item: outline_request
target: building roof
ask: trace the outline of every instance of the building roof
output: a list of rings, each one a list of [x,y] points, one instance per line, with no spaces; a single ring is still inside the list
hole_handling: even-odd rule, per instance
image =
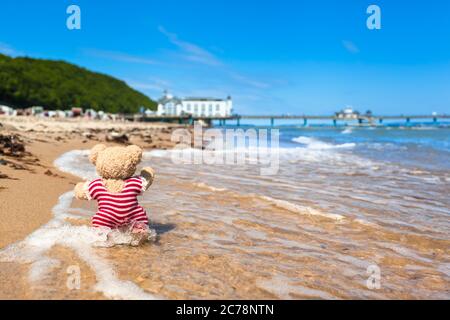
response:
[[[158,103],[164,105],[171,102],[175,104],[180,104],[184,101],[192,101],[211,102],[222,102],[227,100],[231,100],[231,96],[228,96],[227,99],[223,99],[208,97],[190,97],[180,98],[173,96],[166,90],[165,92],[164,90],[164,96],[158,100]]]
[[[159,105],[160,104],[162,104],[164,105],[170,102],[173,102],[175,104],[180,104],[181,102],[181,100],[179,98],[175,97],[169,97],[165,96],[158,100]]]
[[[213,98],[205,97],[187,97],[182,100],[184,101],[217,101],[224,101],[224,99]]]

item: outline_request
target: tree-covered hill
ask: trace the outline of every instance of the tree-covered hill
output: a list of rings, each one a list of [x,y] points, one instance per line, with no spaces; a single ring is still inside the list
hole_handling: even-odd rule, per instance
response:
[[[63,61],[57,61],[27,58],[13,58],[0,54],[0,101],[15,107],[23,108],[38,105],[50,110],[55,109],[68,109],[72,107],[81,107],[85,109],[91,108],[97,110],[102,110],[115,113],[119,112],[126,113],[137,112],[140,106],[152,109],[156,109],[156,103],[146,96],[131,88],[124,82],[109,76],[91,71]]]

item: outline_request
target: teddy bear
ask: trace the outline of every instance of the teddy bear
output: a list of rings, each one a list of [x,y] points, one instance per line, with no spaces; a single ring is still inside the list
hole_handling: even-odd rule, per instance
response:
[[[119,146],[108,147],[102,144],[93,147],[90,152],[89,159],[92,164],[95,165],[97,173],[100,177],[91,181],[82,182],[77,184],[74,191],[76,198],[80,200],[96,200],[98,203],[98,210],[92,218],[92,225],[95,227],[106,227],[112,229],[118,229],[124,226],[132,225],[133,230],[142,230],[144,233],[148,228],[148,218],[145,209],[139,205],[137,197],[147,190],[153,182],[155,175],[154,170],[149,167],[143,168],[139,176],[134,175],[138,164],[141,162],[143,152],[141,148],[135,145],[125,146],[127,147]]]

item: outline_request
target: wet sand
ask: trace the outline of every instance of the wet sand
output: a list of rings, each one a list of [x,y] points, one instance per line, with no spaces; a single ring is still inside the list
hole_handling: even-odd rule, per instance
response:
[[[81,178],[58,170],[53,163],[61,154],[74,149],[88,149],[98,143],[117,144],[111,137],[112,132],[117,132],[119,137],[124,134],[128,137],[130,143],[137,144],[147,149],[156,148],[167,148],[171,147],[170,132],[174,126],[163,124],[141,124],[91,121],[82,120],[64,121],[49,119],[40,120],[30,117],[22,117],[16,118],[0,117],[0,135],[7,136],[13,135],[25,147],[25,151],[15,155],[0,153],[1,164],[0,169],[0,249],[21,240],[52,219],[52,208],[57,204],[59,196],[73,189],[76,183],[81,181]],[[14,299],[77,298],[103,298],[101,294],[81,292],[77,291],[77,295],[70,294],[66,296],[63,289],[60,293],[57,284],[53,283],[58,277],[53,278],[51,286],[55,287],[46,294],[39,287],[30,286],[28,279],[29,265],[2,264],[0,271],[0,298]],[[62,263],[72,264],[77,260],[72,252],[65,248],[55,247],[51,253],[66,252],[67,259],[63,259]],[[77,261],[87,271],[82,274],[89,276],[88,267],[81,261]],[[66,273],[64,268],[58,272]],[[90,283],[87,279],[84,283]]]

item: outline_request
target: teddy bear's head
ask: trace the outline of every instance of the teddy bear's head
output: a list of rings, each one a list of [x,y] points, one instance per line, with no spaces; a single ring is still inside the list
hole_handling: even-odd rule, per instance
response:
[[[114,147],[107,147],[102,144],[100,144],[93,147],[90,153],[89,159],[96,167],[97,173],[104,179],[109,179],[124,180],[133,176],[136,170],[137,166],[140,162],[142,158],[142,149],[136,145],[132,145],[125,147],[116,146]]]

